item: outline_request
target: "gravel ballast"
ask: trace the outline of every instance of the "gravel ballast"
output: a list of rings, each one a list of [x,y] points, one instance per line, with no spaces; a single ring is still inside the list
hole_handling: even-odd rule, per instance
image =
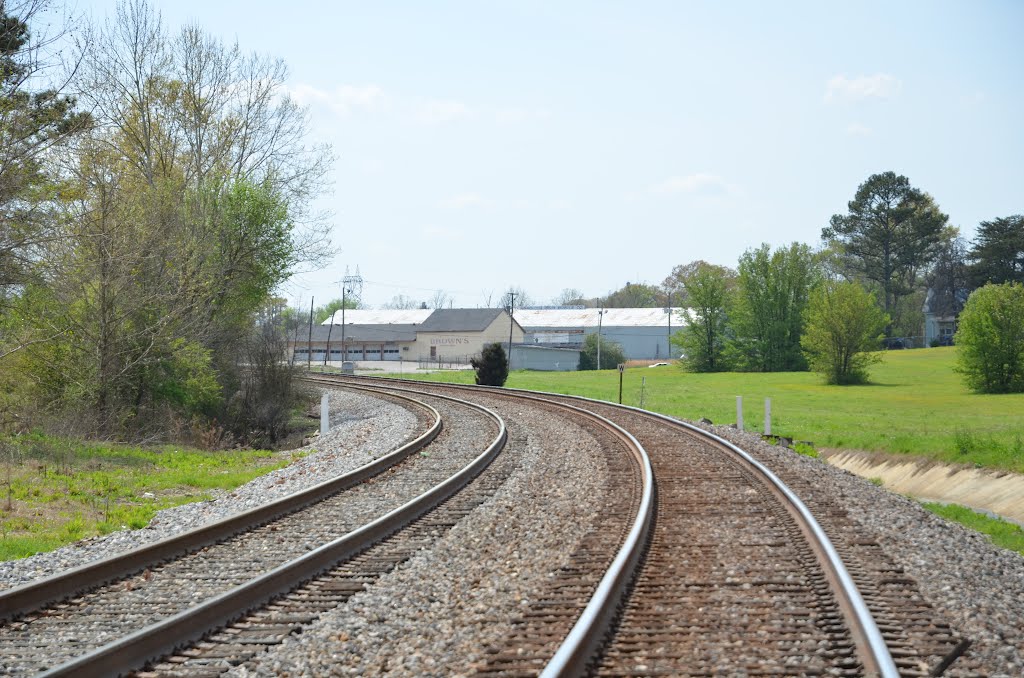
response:
[[[526,405],[513,405],[499,400],[484,403],[509,421],[512,443],[493,464],[515,466],[510,476],[498,492],[432,545],[332,612],[251,663],[235,669],[227,675],[246,676],[368,675],[445,676],[470,675],[482,661],[486,647],[506,635],[513,619],[529,609],[537,594],[576,549],[603,500],[605,475],[603,453],[591,435],[573,423],[553,418]],[[559,479],[572,478],[571,484],[555,483]]]
[[[703,426],[708,430],[738,445],[774,470],[795,467],[814,478],[814,482],[822,491],[841,497],[851,517],[877,538],[888,554],[915,579],[927,600],[961,634],[973,642],[966,654],[955,662],[945,675],[967,675],[977,671],[993,676],[1024,676],[1024,557],[994,545],[983,535],[930,513],[914,501],[879,487],[851,473],[784,448],[767,444],[756,434],[725,426]]]
[[[501,636],[578,544],[603,497],[603,465],[592,438],[576,426],[538,413],[523,405],[510,406],[478,398],[510,420],[510,430],[520,441],[495,463],[516,465],[502,489],[437,541],[370,587],[253,663],[232,669],[235,676],[352,674],[356,675],[467,675],[478,665],[483,648]],[[928,602],[972,644],[966,655],[955,662],[946,675],[966,675],[974,671],[996,676],[1024,676],[1024,557],[992,545],[985,537],[925,511],[918,504],[825,463],[763,442],[758,434],[741,432],[731,427],[707,425],[707,429],[745,449],[774,470],[793,469],[812,477],[817,488],[839,498],[852,517],[916,580]],[[309,447],[317,452],[214,501],[163,510],[147,529],[115,533],[19,561],[0,563],[0,587],[12,586],[174,534],[206,522],[238,512],[337,475],[397,447],[415,434],[416,416],[391,402],[361,394],[350,394],[332,417],[333,432]],[[573,478],[567,486],[557,486],[556,479]]]

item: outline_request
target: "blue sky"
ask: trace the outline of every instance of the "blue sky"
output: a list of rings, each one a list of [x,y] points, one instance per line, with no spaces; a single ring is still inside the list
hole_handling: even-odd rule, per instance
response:
[[[547,303],[565,287],[598,297],[631,282],[660,283],[675,265],[699,259],[734,267],[741,252],[765,241],[775,247],[797,241],[818,245],[821,230],[870,174],[893,169],[930,194],[969,239],[980,221],[1024,212],[1024,2],[429,2],[256,2],[175,0],[154,3],[172,28],[191,21],[247,50],[279,56],[290,67],[289,91],[310,109],[314,139],[334,146],[333,191],[319,205],[334,212],[332,241],[341,250],[329,268],[296,276],[284,293],[298,305],[341,295],[337,280],[358,266],[365,280],[363,302],[377,308],[398,294],[422,300],[443,289],[458,306],[481,306],[511,286],[522,287],[536,303]],[[113,2],[99,0],[78,5],[96,18],[112,10]]]

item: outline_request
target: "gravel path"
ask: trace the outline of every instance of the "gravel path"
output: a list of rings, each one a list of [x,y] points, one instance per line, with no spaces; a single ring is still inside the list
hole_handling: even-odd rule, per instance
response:
[[[183,505],[160,511],[145,529],[121,531],[83,540],[59,549],[20,560],[0,562],[0,589],[12,587],[147,544],[247,510],[332,478],[359,467],[393,450],[416,435],[417,419],[414,413],[391,401],[357,392],[333,391],[331,401],[331,432],[307,446],[283,453],[286,457],[300,451],[310,453],[285,467],[264,475],[214,500]]]

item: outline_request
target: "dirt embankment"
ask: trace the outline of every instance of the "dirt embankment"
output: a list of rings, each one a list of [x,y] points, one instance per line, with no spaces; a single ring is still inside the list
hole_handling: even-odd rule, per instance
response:
[[[846,450],[822,449],[820,454],[831,464],[866,478],[880,478],[886,488],[924,500],[960,504],[977,510],[995,514],[1024,526],[1024,476],[965,466],[948,466],[927,459],[882,453]]]

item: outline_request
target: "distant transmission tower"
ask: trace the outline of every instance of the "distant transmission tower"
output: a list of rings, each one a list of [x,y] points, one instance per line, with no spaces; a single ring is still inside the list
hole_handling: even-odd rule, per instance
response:
[[[350,275],[347,265],[345,275],[341,281],[343,293],[343,301],[347,296],[352,298],[357,306],[361,301],[361,297],[363,290],[363,279],[360,274],[359,267],[356,265],[355,275]]]
[[[354,299],[357,306],[361,300],[363,281],[357,265],[355,275],[349,275],[349,270],[346,265],[345,275],[342,280],[342,360],[348,360],[346,341],[345,313],[348,302],[349,295]]]

